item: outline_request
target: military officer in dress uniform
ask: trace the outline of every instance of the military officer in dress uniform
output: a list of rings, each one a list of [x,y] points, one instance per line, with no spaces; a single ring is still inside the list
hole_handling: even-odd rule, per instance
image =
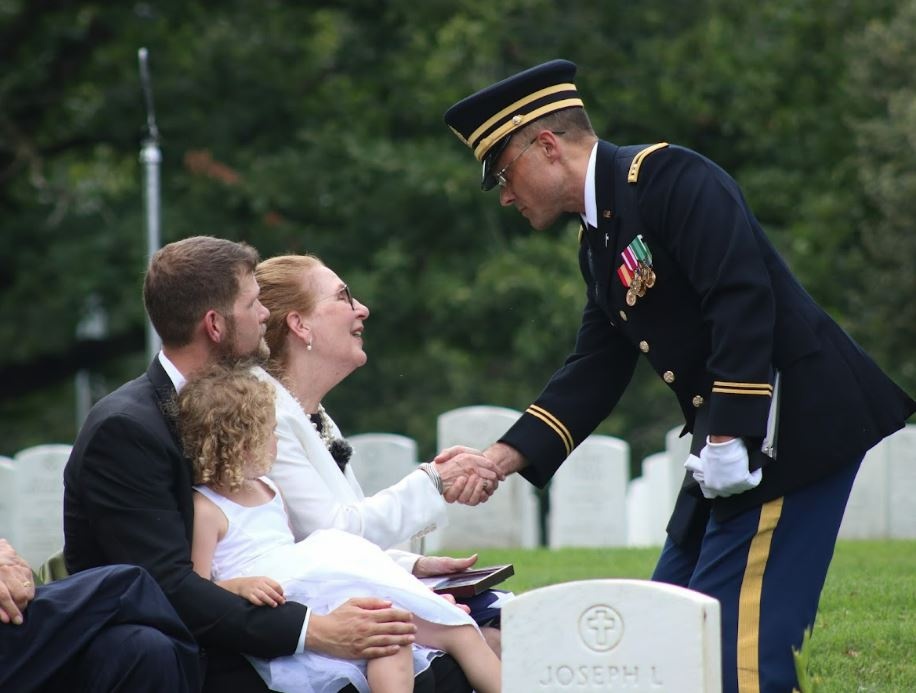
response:
[[[547,228],[566,213],[580,215],[579,258],[588,296],[573,351],[515,425],[485,453],[506,474],[517,471],[542,488],[574,449],[611,413],[631,378],[638,356],[644,356],[677,398],[694,445],[653,579],[688,587],[717,598],[721,604],[724,691],[788,692],[796,685],[792,654],[814,619],[847,499],[864,453],[884,437],[901,428],[916,406],[805,292],[767,238],[733,179],[712,161],[689,149],[664,143],[622,147],[596,138],[574,82],[576,66],[567,60],[555,60],[521,72],[463,99],[446,111],[445,122],[483,165],[482,190],[497,188],[502,206],[514,205],[536,230]],[[467,448],[444,450],[437,459],[479,454]],[[464,493],[493,492],[478,479]]]

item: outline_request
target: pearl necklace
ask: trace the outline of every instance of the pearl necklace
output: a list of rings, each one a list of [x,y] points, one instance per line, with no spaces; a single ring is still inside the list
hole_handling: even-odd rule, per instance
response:
[[[332,422],[323,406],[319,403],[317,412],[314,414],[307,414],[313,427],[319,435],[326,448],[330,449],[331,445],[335,439],[332,429]]]

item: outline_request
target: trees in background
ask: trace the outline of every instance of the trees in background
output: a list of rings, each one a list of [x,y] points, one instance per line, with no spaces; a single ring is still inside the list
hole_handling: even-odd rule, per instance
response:
[[[912,233],[916,107],[910,82],[916,46],[916,4],[883,0],[665,3],[574,3],[566,9],[546,0],[389,2],[171,1],[125,4],[55,0],[0,2],[0,315],[0,453],[75,436],[71,376],[82,367],[101,372],[111,388],[140,370],[145,362],[140,282],[145,262],[139,145],[144,119],[136,68],[136,49],[149,47],[163,152],[163,241],[205,233],[252,242],[266,256],[287,252],[315,252],[334,268],[372,310],[365,335],[370,361],[331,395],[327,405],[346,431],[386,430],[416,437],[425,456],[433,452],[436,414],[459,405],[487,403],[524,409],[571,347],[585,295],[576,260],[576,224],[532,234],[523,219],[477,189],[478,166],[442,123],[444,109],[476,88],[538,62],[562,55],[579,63],[579,86],[599,134],[620,143],[673,141],[701,150],[737,176],[758,216],[811,291],[909,391],[916,390]],[[601,430],[630,440],[636,460],[662,446],[662,433],[680,420],[675,403],[655,375],[642,368],[617,411]],[[105,339],[81,343],[75,330],[93,300],[101,303],[109,320]]]
[[[913,80],[916,69],[916,2],[910,0],[901,4],[887,20],[871,22],[851,43],[850,69],[844,86],[852,106],[848,117],[855,147],[849,162],[856,173],[857,185],[853,188],[859,200],[860,221],[853,256],[857,272],[851,282],[855,290],[849,291],[851,329],[866,342],[875,357],[892,370],[911,393],[916,389],[916,234],[913,229],[916,216],[916,85]]]

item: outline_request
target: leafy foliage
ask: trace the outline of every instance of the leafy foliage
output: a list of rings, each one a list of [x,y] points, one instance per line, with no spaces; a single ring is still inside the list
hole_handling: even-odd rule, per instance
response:
[[[858,95],[858,106],[850,115],[856,148],[850,159],[858,177],[862,221],[855,256],[858,270],[851,302],[858,320],[850,329],[864,340],[869,335],[883,335],[872,345],[878,361],[895,364],[901,383],[912,391],[916,386],[916,259],[916,236],[912,228],[916,210],[916,88],[912,79],[916,66],[916,2],[910,1],[902,4],[894,16],[885,21],[873,21],[852,44],[853,59],[848,80],[848,92]]]
[[[145,119],[136,70],[136,49],[149,47],[162,145],[163,241],[200,233],[250,241],[264,255],[308,251],[323,257],[373,310],[366,332],[371,363],[332,392],[327,405],[346,432],[384,430],[412,435],[426,456],[433,452],[436,414],[455,407],[482,402],[524,409],[572,345],[584,294],[575,261],[575,234],[570,227],[533,235],[521,218],[478,191],[474,161],[441,123],[445,108],[474,89],[542,60],[565,55],[580,64],[580,88],[599,133],[620,143],[674,141],[699,149],[736,173],[757,213],[811,290],[905,384],[916,386],[913,346],[913,240],[906,223],[912,216],[912,138],[912,5],[884,0],[662,3],[574,3],[567,7],[543,0],[412,2],[407,0],[286,3],[277,0],[108,3],[88,0],[0,0],[0,315],[0,453],[10,454],[31,443],[71,440],[75,431],[70,376],[81,368],[100,372],[112,388],[142,367],[144,318],[138,292],[146,255],[139,147]],[[680,420],[676,406],[654,374],[643,368],[603,431],[629,440],[635,462],[663,445],[663,434]],[[75,335],[94,300],[107,311],[107,337],[88,341]]]

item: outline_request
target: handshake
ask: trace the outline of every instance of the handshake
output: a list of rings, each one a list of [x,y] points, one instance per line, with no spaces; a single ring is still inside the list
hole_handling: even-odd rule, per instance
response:
[[[441,451],[429,465],[433,476],[437,476],[441,482],[440,489],[445,500],[450,503],[456,502],[471,506],[486,502],[510,472],[516,469],[506,463],[516,457],[520,457],[517,451],[502,444],[497,443],[483,452],[472,448],[461,446],[454,446]]]
[[[726,497],[742,493],[758,486],[762,478],[761,468],[750,473],[748,452],[743,440],[737,438],[721,443],[711,443],[707,437],[707,443],[700,452],[699,458],[691,453],[684,466],[692,473],[693,477],[699,484],[705,498]]]
[[[472,506],[486,502],[509,473],[515,472],[525,466],[525,460],[517,450],[498,442],[483,452],[472,448],[456,446],[442,450],[430,464],[431,475],[440,479],[442,495],[448,503],[457,502]],[[732,496],[757,487],[763,478],[761,469],[750,472],[748,451],[742,439],[736,438],[720,443],[711,443],[707,437],[707,443],[700,452],[699,457],[692,454],[684,464],[699,484],[704,497],[711,498]]]

